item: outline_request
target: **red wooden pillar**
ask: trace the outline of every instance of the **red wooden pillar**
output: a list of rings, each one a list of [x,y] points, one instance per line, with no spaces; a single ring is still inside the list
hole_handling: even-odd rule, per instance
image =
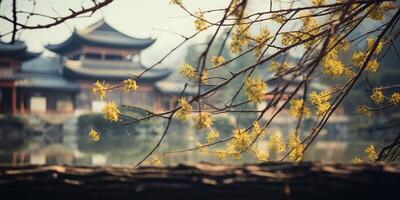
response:
[[[12,114],[16,114],[17,108],[17,98],[16,91],[16,87],[14,84],[12,87]]]

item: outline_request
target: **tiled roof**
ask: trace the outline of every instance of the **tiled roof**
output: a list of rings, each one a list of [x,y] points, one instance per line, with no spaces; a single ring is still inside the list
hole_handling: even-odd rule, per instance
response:
[[[16,60],[25,61],[35,58],[41,54],[28,51],[27,48],[27,47],[23,41],[17,41],[19,40],[15,41],[14,40],[14,44],[5,43],[0,41],[0,56],[4,56],[16,59]]]
[[[22,74],[18,74],[18,79],[16,83],[17,88],[24,89],[42,89],[55,90],[72,91],[76,91],[76,92],[80,90],[80,85],[69,81],[65,79],[60,75],[54,74],[45,74],[47,75],[28,73],[20,73]]]
[[[0,71],[0,80],[3,81],[9,81],[16,80],[16,74],[13,70],[9,69],[3,69],[1,70]]]
[[[143,49],[148,47],[154,43],[156,39],[148,38],[143,39],[129,36],[115,29],[103,20],[101,20],[96,23],[83,30],[79,31],[75,30],[69,38],[60,44],[48,45],[45,47],[48,49],[59,54],[63,54],[83,44],[86,44],[95,46],[110,47],[128,49]]]

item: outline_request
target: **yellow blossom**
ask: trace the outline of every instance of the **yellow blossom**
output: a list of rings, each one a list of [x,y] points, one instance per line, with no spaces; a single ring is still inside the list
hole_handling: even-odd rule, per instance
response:
[[[269,156],[268,152],[259,150],[256,150],[255,152],[255,156],[258,162],[259,161],[264,162],[264,161],[268,161]]]
[[[225,62],[225,58],[221,56],[215,56],[210,59],[210,60],[213,64],[214,67],[218,66]]]
[[[148,165],[161,166],[162,164],[162,157],[160,156],[154,156],[154,157],[150,159],[148,163],[150,164]]]
[[[219,132],[213,129],[214,130],[209,131],[207,134],[207,140],[208,144],[216,142],[219,138]]]
[[[369,97],[375,102],[373,103],[379,104],[383,102],[385,97],[381,89],[380,88],[376,88],[374,89],[373,90],[372,95]]]
[[[242,51],[243,51],[243,47],[245,47],[248,45],[249,35],[248,26],[244,24],[240,23],[240,24],[235,26],[234,32],[233,32],[230,44],[230,48],[232,53],[236,54]]]
[[[276,72],[274,73],[279,74],[284,72],[288,70],[288,65],[287,61],[285,61],[282,63],[280,63],[276,61],[272,61],[270,65],[269,70],[271,72]]]
[[[94,95],[98,95],[101,101],[102,100],[103,100],[106,95],[106,93],[109,89],[109,84],[107,84],[103,81],[104,82],[97,81],[94,83],[94,87],[92,88],[92,92]]]
[[[287,46],[295,44],[299,42],[300,40],[299,34],[295,32],[284,32],[286,33],[282,33],[281,42],[284,46]]]
[[[299,136],[295,136],[297,135],[294,133],[290,133],[292,134],[289,134],[288,142],[288,146],[291,151],[289,155],[289,159],[293,161],[297,161],[301,160],[303,156],[304,146],[301,142]]]
[[[249,133],[244,129],[234,129],[232,133],[233,137],[233,139],[230,144],[232,145],[233,149],[239,152],[243,151],[248,148],[252,141]]]
[[[315,6],[324,5],[326,2],[326,0],[311,0],[312,4]]]
[[[194,116],[195,127],[199,129],[208,128],[210,128],[213,124],[213,120],[211,116],[211,113],[207,112],[201,112]]]
[[[119,117],[119,112],[117,104],[116,105],[115,101],[111,101],[111,102],[106,103],[103,109],[104,118],[114,122],[118,121]]]
[[[374,58],[370,60],[367,65],[365,69],[368,71],[372,72],[376,72],[378,70],[379,66],[379,64],[376,58]]]
[[[219,160],[224,160],[228,158],[229,154],[225,151],[221,149],[216,149],[214,152],[216,156]]]
[[[369,107],[365,105],[360,105],[362,106],[358,106],[357,111],[357,112],[361,114],[365,114],[367,117],[371,117],[372,116],[372,112],[370,108]]]
[[[372,49],[373,46],[376,40],[376,38],[374,37],[370,37],[372,38],[368,38],[367,41],[368,48],[369,50]],[[383,47],[383,42],[384,41],[380,40],[376,47],[375,52],[373,53],[378,54],[382,51]]]
[[[290,101],[290,105],[289,114],[295,117],[298,117],[298,119],[301,115],[304,118],[308,118],[311,114],[310,110],[309,109],[306,105],[303,105],[303,100],[301,99],[294,99]]]
[[[208,72],[204,70],[201,74],[199,78],[200,78],[200,82],[204,84],[207,84],[208,82],[208,77],[209,79],[208,74]]]
[[[267,41],[271,38],[269,30],[267,28],[263,28],[260,30],[260,34],[255,37],[254,39],[257,43],[257,47],[255,49],[255,53],[257,57],[261,56],[262,51],[265,46]]]
[[[310,94],[310,101],[313,105],[317,105],[327,101],[331,98],[331,96],[328,90],[323,90],[325,91],[321,91],[319,94],[315,91],[312,91]]]
[[[390,103],[395,104],[395,105],[400,103],[400,93],[396,92],[392,94],[389,100]]]
[[[194,23],[195,25],[196,30],[198,31],[202,31],[206,29],[207,28],[206,26],[206,22],[204,18],[204,13],[201,11],[200,11],[196,13],[196,19]]]
[[[379,5],[370,5],[372,6],[368,7],[367,12],[369,12],[368,17],[373,20],[379,21],[383,20],[385,12]]]
[[[338,53],[336,49],[333,49],[327,53],[322,60],[323,72],[328,75],[332,76],[341,75],[345,70],[343,63],[339,60],[339,58],[337,54]]]
[[[271,16],[271,20],[272,20],[280,24],[283,24],[286,20],[285,16],[280,14],[274,14]]]
[[[186,77],[190,79],[194,79],[196,75],[196,71],[193,67],[193,66],[188,63],[185,63],[180,69],[179,73]]]
[[[256,138],[258,135],[263,136],[264,136],[264,131],[260,126],[258,122],[259,121],[255,121],[253,124],[252,129],[250,135],[254,138]]]
[[[129,79],[125,80],[123,82],[124,88],[123,86],[123,91],[126,93],[131,91],[135,91],[139,88],[138,87],[135,80]]]
[[[207,155],[209,152],[209,150],[207,146],[203,146],[203,144],[202,144],[198,142],[197,141],[196,145],[199,149],[200,153],[203,155]]]
[[[352,163],[355,164],[360,164],[364,162],[361,158],[357,157],[355,157],[352,159]]]
[[[276,155],[284,152],[286,147],[285,148],[285,143],[284,143],[282,138],[279,134],[275,133],[271,135],[268,142],[268,147],[270,151],[275,152]]]
[[[310,95],[310,100],[311,104],[316,106],[317,108],[316,114],[318,115],[322,115],[326,113],[329,109],[331,105],[330,106],[329,100],[331,97],[328,91],[326,89],[318,94],[316,91],[311,92]]]
[[[247,78],[245,82],[245,91],[248,98],[251,102],[259,103],[263,101],[264,93],[266,92],[267,86],[263,79],[257,79]]]
[[[92,129],[91,129],[88,134],[89,137],[92,141],[97,142],[100,140],[100,135],[96,130]]]
[[[182,97],[178,99],[178,105],[180,108],[176,113],[176,117],[181,121],[186,121],[189,117],[189,116],[192,111],[192,107],[188,102],[185,97]]]
[[[368,145],[365,150],[365,154],[366,154],[368,159],[372,161],[376,160],[378,156],[374,146],[372,145]]]
[[[363,52],[359,51],[355,51],[352,56],[352,61],[354,66],[361,67],[366,57],[366,56]]]

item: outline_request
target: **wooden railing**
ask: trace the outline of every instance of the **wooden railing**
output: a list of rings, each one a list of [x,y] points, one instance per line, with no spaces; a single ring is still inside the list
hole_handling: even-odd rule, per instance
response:
[[[99,167],[84,167],[52,165],[48,166],[25,165],[17,166],[0,166],[0,199],[86,199],[106,200],[123,199],[199,199],[203,200],[214,199],[222,200],[227,199],[231,200],[236,199],[308,199],[399,199],[400,173],[400,165],[383,163],[354,165],[349,164],[293,163],[271,163],[265,164],[236,166],[204,164],[190,165],[181,165],[174,167],[142,167],[138,168],[109,166]]]

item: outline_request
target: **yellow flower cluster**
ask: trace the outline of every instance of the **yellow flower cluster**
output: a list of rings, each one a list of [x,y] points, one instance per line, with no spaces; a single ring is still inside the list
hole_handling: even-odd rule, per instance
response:
[[[288,46],[299,42],[300,41],[300,37],[299,33],[295,32],[285,32],[280,35],[282,35],[281,38],[281,42],[284,46]]]
[[[364,162],[361,158],[357,157],[355,157],[352,159],[352,163],[355,164],[360,164]]]
[[[208,82],[208,77],[209,79],[208,74],[208,72],[204,70],[201,74],[199,78],[200,78],[200,82],[204,84],[207,84]]]
[[[180,69],[179,73],[184,76],[188,78],[189,79],[194,79],[196,75],[196,71],[193,67],[193,66],[188,63],[185,63]]]
[[[218,66],[225,62],[225,58],[221,56],[215,56],[210,59],[210,60],[212,63],[214,67]]]
[[[235,29],[232,36],[230,44],[230,48],[232,53],[236,54],[244,50],[242,49],[248,45],[249,35],[248,26],[244,24],[240,23],[239,25],[236,25]]]
[[[276,155],[280,154],[284,152],[286,147],[284,142],[282,138],[278,133],[275,133],[271,135],[268,142],[268,147],[270,151],[275,153],[275,155]]]
[[[353,51],[352,58],[352,62],[354,66],[361,67],[366,57],[366,54],[365,56],[364,52],[359,51],[355,51],[354,53]]]
[[[260,34],[255,37],[254,39],[257,43],[257,47],[255,49],[255,53],[257,57],[261,56],[262,51],[265,46],[267,41],[271,38],[271,34],[267,28],[263,28],[260,30]]]
[[[248,148],[252,141],[252,139],[249,133],[244,129],[234,129],[232,133],[233,137],[233,139],[232,141],[228,143],[228,149],[230,149],[239,152],[243,151]],[[229,148],[230,147],[232,148]]]
[[[266,92],[267,86],[263,79],[257,79],[247,78],[245,82],[245,91],[248,98],[251,102],[259,103],[263,101],[264,93]]]
[[[373,20],[379,21],[383,20],[385,13],[389,10],[396,8],[396,5],[392,2],[384,2],[381,4],[374,4],[370,6],[367,10],[368,13],[369,11],[368,18],[369,18]]]
[[[271,20],[272,20],[280,24],[283,24],[286,20],[285,16],[281,14],[274,14],[271,16]]]
[[[379,104],[383,102],[385,97],[381,89],[379,88],[374,88],[371,96],[370,97],[371,99],[375,104]]]
[[[92,88],[92,92],[94,95],[98,95],[101,101],[102,100],[103,100],[106,95],[106,93],[109,89],[109,84],[106,84],[105,81],[102,82],[98,81],[97,81],[94,83],[94,87]]]
[[[123,84],[123,91],[126,93],[131,91],[135,91],[139,88],[138,87],[135,80],[129,79],[125,80],[124,80],[122,84]]]
[[[372,112],[370,108],[369,107],[365,105],[360,105],[362,106],[358,106],[357,111],[358,113],[366,115],[367,117],[371,117],[372,116]]]
[[[196,20],[194,21],[195,27],[196,30],[198,31],[202,31],[206,29],[207,27],[206,22],[204,18],[204,13],[201,11],[200,11],[196,13]]]
[[[374,54],[378,54],[382,51],[383,47],[384,44],[382,40],[380,40],[377,45],[375,50]],[[376,38],[374,37],[370,37],[372,38],[368,38],[367,41],[368,50],[371,50],[376,40]]]
[[[115,101],[111,101],[111,102],[106,103],[104,107],[103,106],[103,110],[104,118],[106,119],[114,122],[118,121],[119,117],[119,112],[117,104],[116,105]]]
[[[287,60],[282,63],[280,63],[276,61],[272,61],[270,65],[269,70],[271,72],[276,72],[274,73],[279,74],[287,71],[289,67],[288,66]]]
[[[92,129],[91,129],[88,134],[89,137],[92,141],[97,142],[100,140],[100,135],[96,130]]]
[[[196,115],[195,115],[193,119],[195,123],[195,127],[199,129],[208,128],[210,128],[213,124],[213,118],[211,117],[211,113],[207,112],[201,112]]]
[[[296,134],[292,133],[290,134],[289,135],[289,139],[288,146],[291,151],[289,155],[289,159],[293,161],[300,161],[302,158],[303,157],[304,145],[302,144],[301,143],[299,136],[296,136]]]
[[[326,3],[326,0],[311,0],[312,4],[315,6],[317,6],[322,5]]]
[[[181,121],[186,121],[189,117],[189,116],[192,111],[192,107],[188,102],[185,97],[182,97],[178,99],[178,106],[180,106],[180,108],[176,113],[176,117]]]
[[[303,118],[307,118],[310,117],[311,113],[308,107],[305,105],[304,104],[302,99],[294,99],[290,101],[290,105],[289,114],[295,117],[300,118],[301,115]]]
[[[309,39],[307,38],[312,37],[315,35],[319,33],[319,24],[315,18],[310,16],[312,15],[308,13],[304,15],[308,17],[302,18],[303,24],[302,28],[300,29],[301,35],[301,39],[304,40]],[[304,45],[306,48],[310,48],[317,40],[315,38],[304,43]]]
[[[264,162],[264,161],[268,161],[269,156],[268,152],[260,150],[255,150],[255,156],[258,162],[259,161]]]
[[[214,130],[209,131],[207,134],[207,141],[209,144],[212,143],[216,142],[219,138],[219,132],[213,129]]]
[[[257,121],[256,120],[253,124],[252,129],[250,134],[253,139],[254,137],[254,139],[259,135],[263,137],[265,133],[263,129],[262,129]]]
[[[396,92],[392,94],[389,100],[389,102],[396,105],[400,103],[400,93]]]
[[[209,152],[209,148],[206,146],[202,146],[204,145],[199,142],[197,142],[196,145],[196,147],[198,147],[201,154],[202,155],[207,155]]]
[[[341,75],[345,70],[343,63],[340,60],[337,54],[338,54],[337,50],[336,49],[332,49],[331,51],[326,54],[322,60],[323,72],[324,73],[331,76]]]
[[[327,90],[324,90],[318,94],[316,91],[314,91],[310,93],[310,100],[311,104],[317,107],[317,109],[316,114],[319,115],[319,116],[324,114],[329,110],[330,106],[329,99],[330,101],[331,96]]]
[[[374,146],[372,145],[368,145],[365,150],[365,154],[366,154],[368,159],[372,161],[376,160],[378,156]]]

